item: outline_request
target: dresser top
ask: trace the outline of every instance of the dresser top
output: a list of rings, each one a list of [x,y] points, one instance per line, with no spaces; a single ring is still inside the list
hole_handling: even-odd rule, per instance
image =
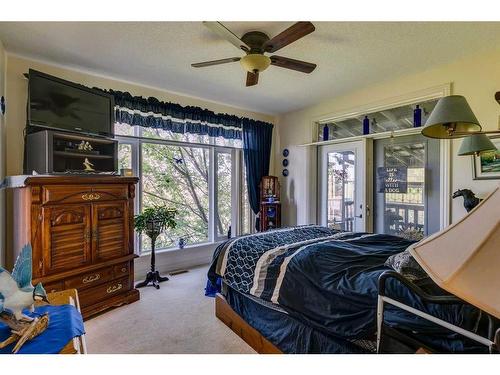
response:
[[[138,178],[136,177],[113,176],[105,175],[18,175],[16,176],[7,176],[0,186],[0,189],[5,188],[13,188],[24,187],[33,185],[64,184],[134,184],[138,182]]]

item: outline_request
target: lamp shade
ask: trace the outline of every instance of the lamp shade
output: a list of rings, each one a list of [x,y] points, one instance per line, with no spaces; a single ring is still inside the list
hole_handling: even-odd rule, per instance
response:
[[[461,220],[445,229],[414,245],[410,249],[410,253],[424,269],[437,285],[467,302],[500,319],[500,209],[500,187],[496,187],[493,192]]]
[[[421,133],[427,137],[440,139],[459,138],[465,135],[454,133],[472,133],[481,131],[481,127],[464,96],[452,95],[440,99],[431,113]]]
[[[492,143],[488,136],[484,134],[476,134],[465,137],[462,142],[461,146],[459,150],[458,155],[462,156],[469,155],[479,154],[480,152],[487,151],[492,151],[496,150],[496,146]]]

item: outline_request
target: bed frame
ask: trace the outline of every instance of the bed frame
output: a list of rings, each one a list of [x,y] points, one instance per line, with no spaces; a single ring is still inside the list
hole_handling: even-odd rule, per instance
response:
[[[275,346],[250,325],[234,311],[221,294],[217,294],[215,298],[215,315],[220,320],[242,339],[259,354],[283,354],[283,352]]]

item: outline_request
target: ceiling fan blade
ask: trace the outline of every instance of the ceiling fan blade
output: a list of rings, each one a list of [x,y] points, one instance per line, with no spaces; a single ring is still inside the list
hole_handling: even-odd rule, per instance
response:
[[[315,69],[317,65],[312,63],[302,61],[284,57],[275,55],[270,57],[271,61],[271,65],[277,66],[283,68],[299,71],[305,73],[311,73]]]
[[[233,57],[231,58],[221,59],[217,60],[201,62],[199,63],[195,63],[191,64],[191,66],[197,68],[210,66],[228,63],[240,61],[239,60],[242,58],[238,57]]]
[[[314,25],[310,22],[306,21],[307,22],[298,22],[293,25],[276,36],[264,43],[263,48],[266,52],[275,52],[284,47],[305,36],[313,32],[315,29]]]
[[[249,52],[249,47],[238,37],[228,29],[220,22],[208,21],[203,21],[204,26],[205,26],[213,32],[217,34],[221,37],[228,41],[239,49],[246,51],[244,52]]]
[[[256,85],[258,83],[259,73],[257,72],[253,73],[251,72],[247,72],[246,85],[247,87]]]

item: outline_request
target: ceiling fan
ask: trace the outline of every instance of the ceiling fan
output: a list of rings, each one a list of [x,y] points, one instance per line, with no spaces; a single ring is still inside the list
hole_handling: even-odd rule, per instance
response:
[[[242,57],[234,57],[191,64],[192,67],[198,68],[240,61],[241,65],[247,71],[246,86],[253,86],[258,83],[259,73],[263,71],[272,65],[305,73],[311,73],[318,65],[311,63],[275,55],[267,56],[264,53],[273,53],[303,37],[313,32],[315,28],[311,22],[298,22],[271,39],[265,33],[258,31],[247,32],[240,39],[220,22],[202,22],[206,27],[228,41],[239,49],[243,50],[247,54]]]

